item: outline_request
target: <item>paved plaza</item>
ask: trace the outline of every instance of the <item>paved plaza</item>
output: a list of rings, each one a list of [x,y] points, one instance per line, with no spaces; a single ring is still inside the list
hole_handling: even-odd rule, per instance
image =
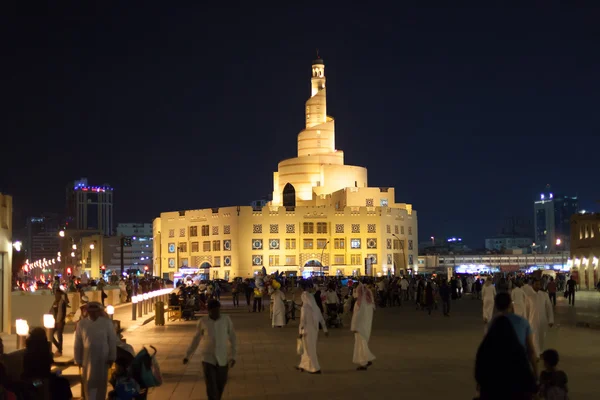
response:
[[[298,372],[293,368],[298,362],[295,350],[298,322],[292,321],[283,329],[271,329],[267,311],[261,314],[248,313],[246,308],[231,310],[229,299],[224,299],[224,313],[231,315],[238,335],[238,363],[231,371],[224,399],[340,399],[345,398],[372,399],[381,396],[409,399],[471,399],[475,392],[473,373],[474,356],[483,334],[480,302],[465,298],[454,302],[450,318],[444,318],[439,310],[431,316],[410,306],[380,309],[376,311],[370,345],[377,358],[372,368],[365,372],[356,371],[352,363],[353,337],[348,329],[332,329],[328,338],[323,335],[319,338],[318,351],[323,374],[317,376]],[[158,348],[158,358],[165,380],[164,384],[150,393],[149,399],[206,399],[199,357],[192,359],[187,366],[181,365],[184,353],[191,340],[196,323],[181,321],[160,328],[150,324],[135,328],[125,336],[137,351],[143,344],[151,344]],[[597,397],[597,380],[600,369],[600,330],[576,327],[575,322],[580,315],[566,305],[565,299],[561,298],[557,307],[557,325],[549,331],[547,346],[555,348],[561,353],[561,367],[569,374],[572,399],[588,399]],[[581,300],[582,315],[600,316],[600,296],[596,293],[582,293]]]

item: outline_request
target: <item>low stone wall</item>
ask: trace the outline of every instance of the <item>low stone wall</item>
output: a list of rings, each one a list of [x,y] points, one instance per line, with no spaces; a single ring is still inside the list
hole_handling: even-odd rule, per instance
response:
[[[43,326],[43,315],[49,313],[54,300],[54,296],[50,290],[40,290],[36,292],[26,292],[18,291],[12,292],[11,305],[11,318],[12,332],[15,332],[15,321],[18,319],[23,319],[27,321],[30,327]],[[120,291],[118,287],[114,286],[106,286],[104,291],[108,296],[103,304],[115,306],[121,304],[120,299]],[[75,312],[80,306],[80,295],[76,292],[70,292],[68,295],[70,306],[66,312]],[[101,302],[101,292],[93,287],[83,289],[86,296],[92,301]]]

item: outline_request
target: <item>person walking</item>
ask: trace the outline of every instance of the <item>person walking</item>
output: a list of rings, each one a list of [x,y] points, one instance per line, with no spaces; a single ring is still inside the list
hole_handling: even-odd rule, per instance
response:
[[[326,336],[328,336],[327,328],[321,311],[316,304],[315,297],[305,290],[302,294],[302,304],[299,328],[299,338],[301,339],[303,351],[301,357],[300,362],[296,369],[302,372],[307,371],[312,374],[321,374],[321,369],[317,355],[317,342],[319,329],[319,325],[321,325]]]
[[[376,358],[371,352],[368,346],[368,342],[370,337],[372,326],[373,313],[375,308],[374,300],[371,292],[363,284],[359,284],[356,293],[356,301],[354,308],[351,324],[351,331],[354,333],[355,341],[353,357],[353,363],[359,365],[357,370],[361,371],[365,371],[372,365],[372,361]]]
[[[532,400],[537,390],[536,379],[529,360],[525,351],[520,343],[512,323],[507,316],[501,315],[493,320],[485,336],[476,353],[475,370],[475,378],[479,394],[479,399],[486,400],[502,400],[506,399],[517,400]],[[501,379],[509,374],[511,379]]]
[[[105,282],[104,278],[100,278],[100,279],[97,284],[97,290],[100,290],[101,292],[101,299],[102,307],[106,306],[105,305],[105,299],[108,297],[105,292],[104,289],[106,285],[106,280]]]
[[[480,300],[481,298],[482,287],[482,283],[480,278],[477,278],[475,281],[474,285],[475,295],[473,298],[474,299]]]
[[[536,349],[536,354],[539,355],[544,351],[545,339],[548,327],[552,327],[554,323],[553,307],[547,294],[541,290],[541,283],[539,279],[535,279],[533,286],[534,294],[530,299],[529,317],[528,319],[532,329],[534,341],[534,345]]]
[[[208,400],[219,400],[222,398],[225,386],[227,382],[229,368],[233,368],[236,364],[237,344],[236,335],[230,317],[226,315],[221,315],[219,301],[213,299],[208,302],[208,315],[200,319],[197,325],[196,332],[183,360],[183,365],[188,364],[189,360],[200,344],[200,353],[206,386]],[[231,347],[231,356],[228,360],[227,344],[228,340]]]
[[[272,327],[282,328],[286,323],[285,296],[281,291],[279,282],[273,281],[272,283],[273,291],[271,295],[272,313]]]
[[[254,299],[252,312],[261,312],[262,310],[262,292],[260,288],[256,287],[253,290]]]
[[[514,313],[514,304],[509,294],[505,292],[501,292],[496,295],[495,300],[495,307],[499,314],[494,318],[498,318],[502,316],[507,317],[511,323],[517,336],[519,343],[525,351],[529,360],[532,370],[535,376],[538,376],[537,355],[535,349],[533,334],[528,320]]]
[[[60,291],[60,280],[59,276],[55,276],[54,279],[52,286],[52,293],[54,294],[58,291]]]
[[[527,297],[522,287],[522,281],[517,281],[513,290],[512,291],[511,295],[513,303],[514,313],[515,314],[525,318],[527,317],[527,312],[526,314],[527,306]]]
[[[483,321],[485,325],[484,331],[488,331],[487,330],[488,323],[492,320],[494,309],[494,301],[496,294],[495,288],[492,284],[492,278],[488,277],[482,290],[483,302]]]
[[[569,305],[575,306],[575,294],[577,283],[574,279],[573,279],[572,274],[570,278],[566,283],[567,288]]]
[[[82,369],[82,390],[86,400],[102,400],[106,399],[109,368],[116,359],[117,339],[113,323],[104,312],[104,307],[98,302],[90,302],[87,307],[88,319],[80,320],[76,329],[74,343],[74,360]]]
[[[52,343],[56,346],[57,350],[53,355],[57,357],[62,357],[63,347],[63,335],[66,319],[67,310],[67,306],[63,292],[59,289],[57,289],[54,294],[55,294],[55,299],[53,303],[49,313],[53,315],[55,322],[55,326],[52,332]]]
[[[451,296],[450,292],[450,288],[446,279],[443,279],[442,283],[439,290],[440,297],[442,301],[442,305],[443,315],[445,316],[449,316],[450,310],[450,300]]]
[[[548,295],[553,306],[556,306],[556,301],[557,285],[553,277],[550,277],[549,281],[547,285],[547,289]]]
[[[251,313],[251,300],[253,297],[253,288],[250,280],[248,279],[244,280],[243,288],[247,304],[248,309]]]
[[[232,294],[233,306],[235,307],[239,307],[239,289],[241,285],[239,281],[237,279],[233,281],[232,288]]]
[[[427,282],[425,289],[425,293],[424,297],[425,301],[425,306],[428,311],[428,313],[430,316],[434,305],[434,292],[433,287],[431,282]]]
[[[409,301],[409,293],[408,295],[409,284],[408,280],[403,276],[400,282],[400,286],[403,299],[403,300],[408,301]]]

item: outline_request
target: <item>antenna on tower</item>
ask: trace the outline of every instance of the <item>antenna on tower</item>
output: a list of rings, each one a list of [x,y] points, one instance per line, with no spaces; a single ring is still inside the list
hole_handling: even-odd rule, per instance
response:
[[[319,54],[319,50],[317,47],[316,51],[317,59],[321,58],[320,57]]]

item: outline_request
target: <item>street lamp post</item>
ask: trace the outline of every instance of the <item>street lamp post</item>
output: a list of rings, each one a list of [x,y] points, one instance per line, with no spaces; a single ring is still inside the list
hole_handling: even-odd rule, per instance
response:
[[[329,240],[327,240],[327,241],[323,247],[321,255],[321,263],[320,261],[321,267],[321,276],[323,276],[324,275],[323,270],[323,258],[325,249],[327,245],[328,243],[329,245]]]

